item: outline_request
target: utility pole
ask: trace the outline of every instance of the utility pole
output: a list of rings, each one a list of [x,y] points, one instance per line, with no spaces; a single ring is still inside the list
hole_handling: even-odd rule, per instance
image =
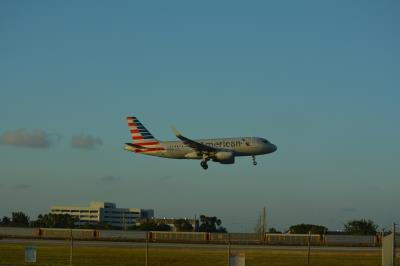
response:
[[[264,238],[266,231],[266,209],[264,206],[263,210],[262,223],[262,230],[263,238]]]

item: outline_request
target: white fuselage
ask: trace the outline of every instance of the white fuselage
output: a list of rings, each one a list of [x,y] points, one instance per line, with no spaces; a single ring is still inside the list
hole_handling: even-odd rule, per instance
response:
[[[227,138],[205,139],[199,139],[194,141],[215,148],[219,150],[232,152],[234,156],[252,156],[266,154],[274,152],[277,149],[275,145],[262,138],[254,137],[241,137],[237,138]],[[186,145],[181,141],[159,141],[164,150],[144,152],[129,146],[125,146],[126,150],[132,151],[154,156],[177,159],[203,159],[203,155],[199,152]]]
[[[125,150],[138,153],[167,158],[178,159],[200,159],[202,168],[206,170],[208,166],[207,162],[211,160],[223,164],[234,164],[236,156],[251,156],[253,160],[253,165],[257,164],[254,156],[271,153],[277,150],[276,146],[263,138],[254,137],[223,138],[194,140],[183,136],[175,127],[171,127],[173,132],[179,141],[158,141],[135,116],[128,116],[127,121],[133,143],[125,143]]]

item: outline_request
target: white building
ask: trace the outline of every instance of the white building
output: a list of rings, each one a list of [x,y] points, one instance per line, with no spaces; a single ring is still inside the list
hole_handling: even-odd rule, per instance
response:
[[[107,202],[98,202],[92,201],[89,207],[65,206],[51,206],[51,214],[68,214],[75,217],[79,218],[79,222],[77,224],[83,225],[84,224],[91,224],[106,223],[111,225],[115,227],[127,227],[136,224],[138,219],[149,219],[154,217],[154,209],[126,208],[117,208],[115,203]]]

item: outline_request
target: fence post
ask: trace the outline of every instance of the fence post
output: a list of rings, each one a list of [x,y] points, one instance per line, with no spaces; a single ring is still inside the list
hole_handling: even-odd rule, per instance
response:
[[[264,245],[265,243],[265,233],[263,232],[261,232],[259,237],[261,245]]]
[[[393,266],[395,266],[396,262],[395,259],[396,261],[396,223],[393,223]]]
[[[72,266],[73,256],[73,238],[72,229],[70,229],[70,266]]]
[[[308,252],[307,265],[310,266],[310,253],[311,237],[311,231],[309,231],[308,236]]]
[[[228,266],[230,266],[230,260],[231,248],[230,235],[228,232]]]
[[[146,252],[145,265],[148,266],[148,254],[149,242],[148,244],[149,240],[149,232],[146,232]]]

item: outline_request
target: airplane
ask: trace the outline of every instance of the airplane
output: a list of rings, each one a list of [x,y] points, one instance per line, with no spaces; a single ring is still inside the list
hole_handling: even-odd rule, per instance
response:
[[[253,160],[253,165],[257,165],[255,158],[256,155],[268,154],[276,151],[278,147],[264,138],[254,137],[221,138],[209,139],[203,139],[193,140],[183,136],[176,128],[172,126],[172,131],[180,141],[160,141],[155,138],[135,116],[129,116],[127,119],[133,143],[125,143],[124,149],[127,151],[154,156],[175,159],[198,159],[202,160],[200,164],[203,169],[208,169],[208,161],[210,160],[224,164],[234,164],[236,156],[251,156]]]

